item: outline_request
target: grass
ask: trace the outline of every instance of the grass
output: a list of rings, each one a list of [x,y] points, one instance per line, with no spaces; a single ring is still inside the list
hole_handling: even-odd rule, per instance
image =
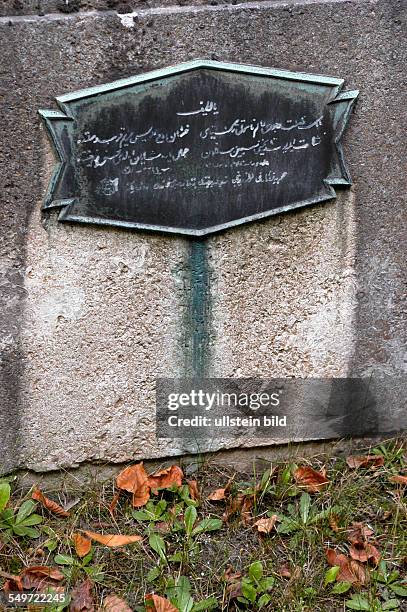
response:
[[[349,601],[360,593],[370,607],[358,608],[379,612],[388,601],[395,599],[399,610],[407,610],[407,598],[393,592],[388,584],[379,581],[373,565],[369,564],[370,583],[363,587],[352,587],[344,594],[332,593],[335,583],[327,583],[328,565],[325,554],[326,547],[333,548],[339,553],[349,554],[348,527],[355,522],[363,523],[373,531],[372,540],[380,552],[387,572],[399,571],[398,581],[406,580],[407,560],[407,500],[404,487],[388,480],[392,475],[405,473],[407,462],[403,441],[391,440],[372,451],[385,460],[382,466],[350,469],[343,458],[323,456],[270,465],[272,477],[265,476],[262,490],[258,490],[262,474],[239,474],[209,463],[200,467],[190,478],[197,480],[201,493],[201,500],[195,505],[184,492],[163,490],[153,497],[155,509],[159,500],[165,498],[167,505],[160,521],[142,521],[135,519],[130,495],[122,493],[113,517],[108,509],[114,494],[113,481],[79,490],[45,492],[56,501],[75,501],[68,518],[56,518],[38,504],[35,513],[43,515],[39,538],[0,534],[0,565],[3,584],[8,574],[18,574],[24,567],[47,565],[60,568],[64,573],[67,591],[88,576],[94,582],[95,598],[99,607],[107,594],[113,593],[126,599],[133,610],[144,610],[144,595],[154,592],[163,596],[182,575],[190,581],[190,592],[195,604],[208,598],[216,598],[215,610],[257,610],[262,590],[254,578],[253,586],[259,593],[245,603],[231,597],[231,581],[225,580],[225,572],[241,573],[236,582],[247,581],[246,592],[252,595],[249,568],[260,560],[263,576],[274,580],[262,609],[278,612],[318,612],[346,610]],[[143,542],[118,548],[109,548],[94,542],[89,560],[78,559],[72,541],[72,535],[82,529],[101,533],[140,534]],[[203,519],[222,519],[226,507],[240,495],[247,495],[253,502],[250,521],[245,524],[239,511],[221,524],[221,528],[195,534],[185,526],[185,517],[194,514],[187,508],[197,505],[198,522]],[[318,492],[308,495],[296,482],[293,475],[298,465],[309,465],[316,470],[326,468],[329,484]],[[281,518],[269,535],[258,533],[253,522],[276,513]],[[8,506],[18,508],[32,493],[19,487],[18,482],[10,482],[13,492]],[[211,491],[225,486],[231,480],[231,493],[226,501],[211,502],[206,499]],[[290,518],[288,533],[281,533],[282,517]],[[73,564],[61,564],[61,555],[75,560]],[[174,520],[171,508],[179,513]],[[155,534],[158,538],[154,545],[151,536]],[[321,512],[322,519],[312,521]],[[308,520],[301,521],[305,511]]]

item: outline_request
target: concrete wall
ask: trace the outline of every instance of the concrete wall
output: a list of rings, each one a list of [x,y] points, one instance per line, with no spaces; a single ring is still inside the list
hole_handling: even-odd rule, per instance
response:
[[[119,3],[114,0],[5,0],[0,19],[0,216],[0,350],[0,430],[1,472],[21,466],[44,471],[94,461],[117,462],[177,454],[184,449],[154,439],[154,392],[156,376],[182,376],[190,373],[194,355],[188,294],[191,288],[191,247],[187,239],[119,230],[59,224],[54,214],[41,214],[41,205],[55,159],[36,111],[40,108],[53,108],[56,95],[199,57],[345,77],[347,89],[362,90],[343,143],[354,184],[350,190],[339,191],[335,201],[236,228],[209,238],[206,248],[208,291],[204,373],[209,376],[238,377],[388,375],[395,381],[391,403],[381,406],[379,430],[388,431],[406,427],[405,397],[396,384],[406,372],[406,227],[403,129],[407,122],[401,91],[406,65],[405,43],[407,3],[400,0],[319,0],[250,2],[245,4],[165,2]]]

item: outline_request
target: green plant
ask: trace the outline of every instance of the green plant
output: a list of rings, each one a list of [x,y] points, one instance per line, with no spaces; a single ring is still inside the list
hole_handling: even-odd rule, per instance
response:
[[[393,471],[396,471],[406,466],[405,455],[405,449],[402,444],[398,443],[396,440],[387,444],[383,443],[372,449],[371,455],[383,456],[386,467]]]
[[[340,510],[334,506],[324,510],[318,511],[316,504],[312,504],[310,495],[307,493],[302,493],[298,504],[288,504],[288,515],[282,515],[277,513],[280,522],[277,528],[277,532],[284,535],[296,534],[292,542],[294,545],[298,543],[298,538],[305,535],[310,536],[314,527],[319,523],[328,518],[332,513],[336,513]],[[270,517],[276,512],[271,511],[267,513]]]
[[[156,503],[152,501],[148,501],[144,509],[142,510],[136,510],[132,512],[132,516],[139,521],[143,521],[154,522],[162,521],[168,518],[168,513],[165,512],[167,508],[167,504],[166,500],[162,499]]]
[[[385,561],[381,561],[379,564],[378,570],[372,572],[372,578],[388,590],[392,591],[396,595],[400,597],[407,597],[407,582],[404,580],[400,580],[400,573],[397,571],[393,571],[388,574],[387,567]]]
[[[399,602],[395,599],[389,599],[382,603],[377,597],[371,598],[364,594],[353,594],[351,598],[345,602],[346,608],[353,610],[362,610],[368,612],[383,612],[389,610],[395,610],[399,609]]]
[[[271,597],[268,592],[271,590],[274,585],[275,581],[274,577],[265,577],[262,563],[259,561],[255,561],[248,567],[248,576],[244,577],[242,580],[241,586],[242,596],[237,597],[238,602],[243,604],[251,609],[260,609],[266,605],[271,601]]]
[[[170,578],[167,586],[166,595],[172,604],[181,612],[202,612],[211,610],[217,606],[217,601],[215,597],[210,597],[195,604],[191,592],[191,585],[189,580],[186,576],[181,576],[176,580]]]
[[[42,518],[40,515],[34,513],[37,504],[30,499],[22,503],[17,512],[11,508],[6,508],[10,498],[11,492],[9,482],[0,482],[0,529],[5,531],[6,537],[19,536],[26,536],[32,538],[36,538],[40,536],[40,532],[32,526],[42,523]]]
[[[82,571],[92,580],[96,582],[101,582],[104,580],[103,565],[97,565],[91,566],[89,565],[93,558],[93,549],[82,559],[78,559],[68,555],[62,554],[57,554],[54,558],[55,563],[64,566],[61,571],[68,580],[74,581],[79,573]]]

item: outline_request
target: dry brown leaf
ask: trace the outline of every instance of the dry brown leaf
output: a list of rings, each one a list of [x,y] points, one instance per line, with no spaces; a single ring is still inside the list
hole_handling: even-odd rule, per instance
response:
[[[119,473],[116,479],[116,484],[119,489],[125,490],[133,494],[133,498],[132,501],[133,507],[140,507],[146,504],[150,497],[150,488],[148,482],[148,476],[144,469],[143,462],[129,466]]]
[[[361,522],[353,522],[350,526],[347,531],[347,538],[350,543],[356,543],[365,541],[374,533],[373,530],[366,526]]]
[[[276,572],[279,576],[287,578],[291,578],[292,573],[289,565],[288,566],[288,563],[281,565],[277,572]]]
[[[96,541],[106,546],[111,547],[118,547],[137,542],[141,541],[142,537],[138,535],[133,535],[107,534],[101,534],[89,531],[84,531],[87,537]]]
[[[407,485],[407,476],[399,475],[395,475],[391,477],[390,476],[389,480],[394,483],[402,484],[403,485]]]
[[[32,589],[35,590],[44,590],[48,587],[57,585],[64,577],[59,569],[48,566],[31,566],[23,569],[20,573],[19,577],[21,581],[21,585],[23,589],[28,590]]]
[[[150,606],[148,609],[157,612],[178,612],[177,608],[172,605],[171,602],[164,598],[155,594],[149,594],[145,596],[145,600],[147,601]],[[151,607],[150,601],[154,605]]]
[[[229,502],[224,513],[223,512],[222,518],[224,521],[228,521],[230,517],[237,513],[242,511],[243,504],[245,495],[239,493],[238,495],[229,499]]]
[[[258,532],[263,533],[270,533],[274,527],[277,520],[278,520],[278,516],[275,514],[271,516],[273,517],[268,518],[264,518],[260,519],[254,523],[254,527],[256,527]]]
[[[227,584],[226,591],[229,597],[229,599],[233,599],[238,597],[242,595],[241,584],[241,576],[242,576],[241,572],[234,572],[232,566],[228,566],[223,575],[223,578]]]
[[[189,480],[191,481],[187,481],[187,483],[191,499],[195,500],[199,500],[200,499],[200,495],[198,487],[198,484],[196,480]]]
[[[7,579],[3,586],[3,589],[6,593],[16,591],[23,591],[23,586],[21,577],[17,575],[8,574],[8,573],[1,571],[0,576]]]
[[[115,512],[120,496],[120,491],[119,491],[114,494],[114,495],[111,502],[108,507],[109,512],[113,519],[114,517],[115,519]]]
[[[339,566],[340,568],[336,581],[349,582],[356,585],[362,586],[366,584],[368,580],[368,574],[364,566],[356,560],[350,559],[345,555],[340,553],[338,554],[334,549],[325,549],[326,557],[330,566]]]
[[[86,579],[86,580],[78,585],[72,590],[71,595],[70,612],[95,612],[95,604],[93,596],[93,584],[90,579]]]
[[[221,501],[225,499],[227,495],[226,488],[222,488],[218,489],[214,490],[216,491],[211,492],[207,498],[210,501]]]
[[[130,608],[126,601],[116,595],[112,594],[104,598],[102,607],[102,611],[107,612],[132,612],[132,608]]]
[[[116,478],[116,484],[119,489],[125,490],[133,494],[132,503],[135,508],[144,506],[150,498],[150,494],[151,490],[156,491],[161,488],[168,488],[174,486],[180,487],[182,485],[183,473],[180,467],[173,465],[151,476],[147,475],[142,462],[125,468]]]
[[[66,511],[56,502],[50,499],[44,495],[38,487],[35,487],[32,493],[32,499],[39,502],[49,511],[57,516],[61,518],[65,518],[70,516],[70,513]]]
[[[381,555],[379,551],[376,547],[369,543],[360,542],[356,542],[350,547],[349,552],[350,556],[354,559],[361,562],[366,562],[372,559],[376,566],[380,561]]]
[[[324,470],[318,472],[312,468],[308,466],[299,466],[294,473],[294,477],[298,485],[306,489],[308,492],[313,493],[318,492],[325,486],[329,483]]]
[[[244,523],[249,523],[252,519],[251,511],[254,505],[254,496],[250,495],[251,496],[248,495],[243,497],[243,502],[241,512],[241,517]]]
[[[221,501],[226,499],[230,494],[230,492],[234,476],[232,476],[227,483],[224,488],[220,488],[215,490],[211,493],[209,495],[207,498],[210,501]]]
[[[377,455],[361,455],[357,456],[349,456],[346,458],[346,462],[349,468],[354,469],[361,467],[379,467],[384,465],[384,460],[383,456]]]
[[[148,478],[148,483],[151,489],[156,490],[162,488],[169,488],[173,486],[180,487],[182,486],[183,472],[179,466],[173,465],[154,474]]]
[[[72,538],[74,543],[75,550],[78,557],[82,558],[86,556],[90,552],[91,546],[91,539],[85,537],[78,533],[75,533]]]

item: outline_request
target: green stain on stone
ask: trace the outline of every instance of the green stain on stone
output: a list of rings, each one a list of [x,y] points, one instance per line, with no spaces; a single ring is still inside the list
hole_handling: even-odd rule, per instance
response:
[[[189,244],[189,249],[187,267],[187,287],[185,322],[185,373],[187,377],[200,378],[208,376],[211,320],[211,308],[208,257],[208,241],[204,239],[190,239]]]

